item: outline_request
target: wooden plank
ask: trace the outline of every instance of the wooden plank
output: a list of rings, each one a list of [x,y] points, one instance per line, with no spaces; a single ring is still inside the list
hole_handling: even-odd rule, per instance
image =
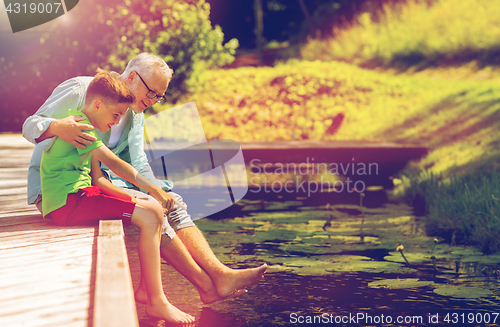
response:
[[[32,326],[51,327],[55,326],[76,327],[87,327],[92,325],[93,297],[93,285],[95,274],[97,227],[60,227],[50,220],[44,220],[35,206],[27,204],[26,193],[28,166],[34,146],[19,135],[0,135],[0,210],[0,326]]]
[[[101,220],[99,226],[99,234],[97,242],[97,261],[93,318],[93,327],[139,327],[139,325],[127,255],[124,239],[123,225],[121,220]]]

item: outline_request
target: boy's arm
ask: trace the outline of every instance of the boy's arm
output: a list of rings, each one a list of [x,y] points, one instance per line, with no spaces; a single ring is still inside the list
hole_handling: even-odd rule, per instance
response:
[[[105,164],[112,171],[122,178],[137,186],[146,190],[154,197],[161,200],[160,202],[162,206],[170,211],[174,209],[174,200],[172,196],[168,194],[156,185],[137,172],[132,166],[115,155],[110,149],[105,146],[102,146],[90,151],[93,157]]]
[[[119,188],[114,185],[108,180],[103,176],[100,166],[99,161],[96,157],[92,156],[91,161],[91,171],[92,183],[94,186],[98,186],[100,190],[104,193],[115,197],[134,202],[137,202],[135,197],[131,195]]]

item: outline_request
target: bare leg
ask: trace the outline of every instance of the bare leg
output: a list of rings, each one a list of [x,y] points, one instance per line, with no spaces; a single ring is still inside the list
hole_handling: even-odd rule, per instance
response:
[[[189,323],[194,321],[194,317],[179,310],[168,301],[163,291],[161,278],[160,255],[160,250],[159,248],[163,215],[162,208],[157,204],[137,199],[137,204],[132,215],[132,223],[139,227],[140,231],[138,243],[138,250],[141,269],[141,273],[144,277],[144,282],[147,292],[146,314],[149,316],[175,323]]]
[[[174,268],[191,282],[197,289],[203,303],[207,304],[224,299],[219,296],[212,280],[208,274],[196,263],[178,237],[174,237],[171,242],[161,249],[161,257],[174,267]],[[136,301],[143,303],[147,303],[147,294],[144,280],[141,276],[141,283],[135,294]],[[235,297],[246,293],[246,290],[239,290],[228,297]]]
[[[213,253],[200,230],[195,226],[179,229],[177,235],[185,246],[189,253],[199,266],[209,275],[216,287],[218,295],[223,298],[228,296],[237,291],[257,283],[264,275],[267,268],[266,263],[257,268],[241,269],[232,269],[221,263]]]

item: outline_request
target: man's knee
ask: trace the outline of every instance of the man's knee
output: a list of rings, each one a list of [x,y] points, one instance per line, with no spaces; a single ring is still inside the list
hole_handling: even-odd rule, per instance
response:
[[[176,204],[174,210],[168,213],[168,220],[170,224],[176,232],[177,231],[189,227],[195,226],[189,213],[184,209]],[[173,196],[175,200],[182,204],[184,207],[188,207],[183,201],[181,196],[174,192],[169,192],[169,194]]]
[[[170,225],[168,221],[165,221],[163,224],[161,239],[160,244],[160,249],[162,249],[169,244],[176,235],[176,233],[172,227]]]

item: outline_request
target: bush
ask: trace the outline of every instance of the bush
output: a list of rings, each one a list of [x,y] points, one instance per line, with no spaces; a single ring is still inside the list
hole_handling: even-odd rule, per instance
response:
[[[151,52],[163,58],[174,71],[174,76],[168,89],[169,94],[175,99],[185,92],[196,92],[199,88],[199,76],[204,70],[221,66],[233,62],[235,50],[238,46],[238,41],[233,39],[223,45],[224,34],[219,26],[212,27],[209,17],[210,11],[210,5],[203,0],[192,0],[180,2],[175,0],[154,0],[149,2],[135,1],[126,1],[109,10],[102,12],[102,20],[108,20],[121,23],[116,25],[111,42],[115,45],[107,59],[106,68],[122,71],[130,59],[142,52]]]

